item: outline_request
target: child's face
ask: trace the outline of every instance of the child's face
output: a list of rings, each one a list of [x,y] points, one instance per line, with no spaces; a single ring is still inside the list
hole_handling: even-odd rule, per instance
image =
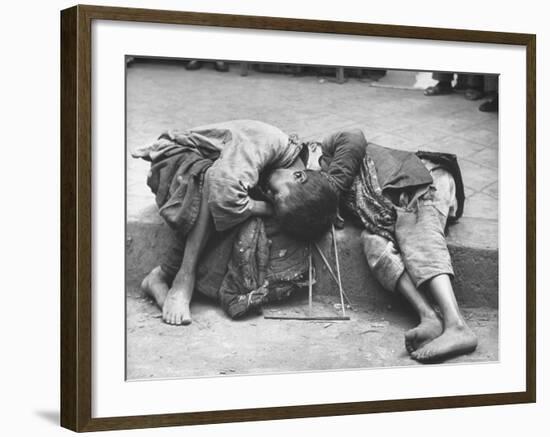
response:
[[[301,170],[283,169],[277,169],[271,173],[268,179],[268,193],[275,203],[284,203],[284,199],[289,195],[293,188],[298,184],[304,183],[307,179],[307,173]]]

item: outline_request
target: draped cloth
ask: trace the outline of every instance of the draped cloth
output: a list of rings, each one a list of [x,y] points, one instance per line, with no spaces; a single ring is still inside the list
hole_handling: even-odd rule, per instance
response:
[[[372,158],[367,154],[364,158],[361,164],[359,173],[352,184],[351,188],[346,194],[344,201],[347,210],[358,219],[369,232],[383,237],[397,244],[395,237],[395,223],[397,218],[397,214],[394,205],[383,195],[382,190],[379,184],[376,169]]]

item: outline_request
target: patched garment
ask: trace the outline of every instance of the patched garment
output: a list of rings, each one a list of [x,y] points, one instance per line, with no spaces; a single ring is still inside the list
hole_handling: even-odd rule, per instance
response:
[[[445,239],[445,228],[448,219],[456,216],[458,210],[457,192],[455,179],[450,172],[431,161],[424,161],[433,176],[433,184],[426,188],[418,188],[408,195],[401,197],[401,201],[405,203],[404,207],[396,207],[397,217],[395,223],[395,239],[391,240],[366,230],[362,232],[363,249],[372,272],[383,286],[389,290],[395,290],[397,282],[406,269],[417,288],[427,281],[441,274],[454,275],[450,256]]]
[[[287,298],[296,290],[307,285],[308,260],[308,248],[306,243],[293,240],[280,232],[273,219],[263,219],[255,217],[246,221],[227,237],[220,239],[218,243],[207,248],[198,268],[196,288],[199,292],[219,301],[225,312],[232,318],[239,318],[269,302],[281,301]]]
[[[156,197],[157,204],[162,216],[174,229],[185,235],[195,222],[198,212],[197,203],[204,176],[208,178],[209,185],[208,202],[216,230],[225,231],[249,218],[251,214],[249,206],[250,200],[248,190],[258,184],[260,172],[275,168],[286,168],[296,160],[301,150],[300,144],[279,129],[266,123],[252,120],[237,120],[184,130],[173,130],[162,134],[157,141],[134,152],[132,156],[152,162],[148,183]]]
[[[451,154],[421,151],[414,153],[387,148],[373,144],[369,144],[359,172],[350,189],[344,196],[344,204],[348,212],[357,219],[370,233],[378,235],[390,241],[398,247],[398,242],[395,236],[395,226],[398,215],[397,207],[410,212],[415,199],[423,195],[434,182],[433,173],[439,169],[447,170],[454,180],[453,184],[456,201],[450,212],[445,214],[452,220],[458,219],[462,215],[464,200],[464,191],[460,170],[455,156]]]
[[[346,208],[350,214],[354,215],[370,233],[378,235],[387,239],[395,243],[395,239],[394,234],[397,215],[394,206],[390,200],[385,197],[382,193],[374,163],[371,157],[367,155],[363,160],[358,176],[355,179],[349,191],[345,194],[344,201]]]

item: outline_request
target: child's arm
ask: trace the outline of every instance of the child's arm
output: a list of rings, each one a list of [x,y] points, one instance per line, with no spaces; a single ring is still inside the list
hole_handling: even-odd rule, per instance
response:
[[[324,139],[322,146],[323,150],[323,155],[321,160],[326,162],[326,171],[332,178],[335,183],[341,191],[345,191],[349,189],[360,168],[361,163],[365,155],[367,146],[367,142],[361,130],[357,129],[352,129],[338,132]]]
[[[273,215],[274,211],[272,205],[264,201],[249,199],[249,209],[252,216],[269,216]]]
[[[243,222],[252,215],[267,215],[271,212],[271,208],[263,202],[258,203],[253,201],[249,194],[249,190],[258,184],[260,173],[268,169],[283,168],[289,167],[297,158],[301,149],[299,145],[290,142],[288,136],[275,127],[256,121],[240,121],[232,122],[231,133],[220,157],[207,172],[210,188],[209,198],[208,202],[215,226],[218,231],[223,231]]]

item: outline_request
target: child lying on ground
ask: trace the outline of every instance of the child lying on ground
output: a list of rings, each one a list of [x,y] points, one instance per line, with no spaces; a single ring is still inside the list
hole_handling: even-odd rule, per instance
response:
[[[323,141],[318,165],[311,166],[325,171],[347,209],[365,229],[362,234],[364,252],[372,272],[386,289],[399,292],[410,302],[420,318],[419,325],[405,334],[406,349],[414,359],[422,362],[437,361],[450,356],[472,352],[477,346],[477,337],[466,323],[459,309],[451,282],[454,273],[445,239],[445,230],[448,219],[458,219],[462,212],[464,200],[463,185],[455,155],[424,152],[413,153],[386,148],[367,143],[361,130],[348,130],[331,135]],[[276,205],[283,204],[299,187],[300,180],[293,180],[291,171],[279,169],[269,181],[270,191]],[[299,229],[304,212],[300,207],[287,210],[283,219],[288,229]],[[431,293],[442,315],[442,321],[424,294]]]
[[[233,318],[266,301],[267,290],[263,279],[273,282],[268,287],[272,292],[271,296],[286,296],[293,287],[303,285],[305,246],[285,239],[270,223],[266,224],[267,234],[276,250],[268,250],[265,246],[266,238],[260,238],[264,224],[250,223],[250,217],[267,217],[274,214],[283,218],[287,208],[293,208],[302,216],[295,221],[304,223],[300,228],[300,239],[316,238],[326,231],[336,210],[336,194],[326,178],[320,173],[306,171],[300,156],[303,148],[296,140],[274,127],[257,121],[240,120],[162,134],[156,142],[135,152],[134,157],[151,161],[148,184],[155,195],[160,214],[176,233],[172,247],[166,249],[166,261],[156,268],[144,279],[142,287],[162,309],[164,322],[180,326],[191,323],[190,304],[195,285],[201,286],[207,295],[218,296],[227,311]],[[300,189],[295,190],[295,196],[289,196],[287,203],[273,210],[270,203],[252,198],[249,191],[259,184],[260,174],[281,168],[286,169],[290,178],[300,181]],[[204,273],[196,285],[198,263],[212,233],[217,233],[215,240],[232,242],[224,245],[225,251],[217,247],[206,252],[204,265],[210,267],[211,272]],[[254,262],[246,273],[241,267],[248,264],[243,261],[241,252]],[[229,253],[238,250],[228,267]],[[249,256],[245,253],[250,246],[255,252]],[[248,227],[254,236],[246,238]],[[247,229],[239,229],[246,221]],[[222,260],[220,253],[228,255]]]

